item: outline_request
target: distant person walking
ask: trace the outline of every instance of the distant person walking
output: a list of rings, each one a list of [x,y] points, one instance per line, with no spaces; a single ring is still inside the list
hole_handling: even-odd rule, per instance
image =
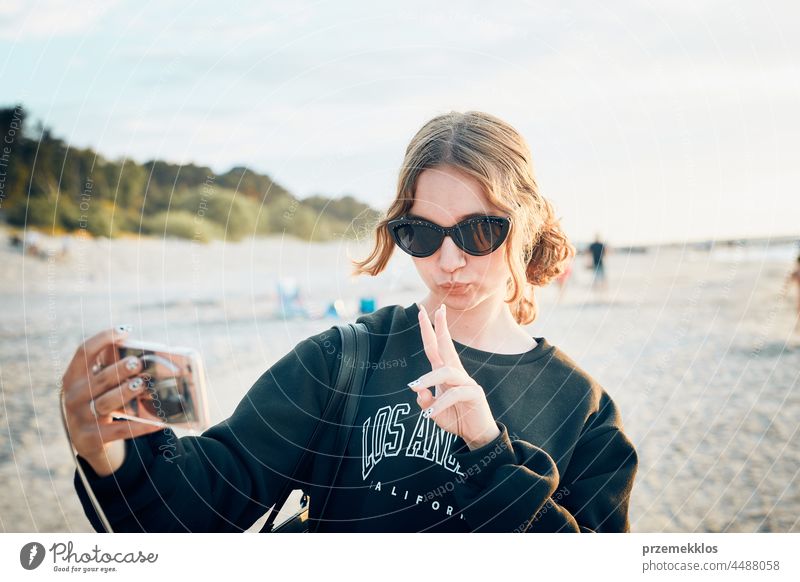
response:
[[[593,268],[592,288],[605,290],[607,287],[607,282],[605,272],[605,265],[604,260],[607,253],[607,247],[601,240],[599,233],[588,249],[591,256],[592,263],[590,267]]]

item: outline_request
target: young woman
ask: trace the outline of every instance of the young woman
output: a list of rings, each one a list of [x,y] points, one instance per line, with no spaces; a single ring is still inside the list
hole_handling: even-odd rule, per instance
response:
[[[369,327],[371,356],[357,420],[337,481],[330,484],[322,451],[314,449],[291,484],[310,493],[309,517],[322,531],[579,532],[629,531],[628,507],[638,462],[636,451],[624,432],[619,410],[606,391],[557,347],[523,330],[536,316],[534,289],[557,277],[574,252],[534,178],[529,149],[521,135],[501,119],[481,112],[451,113],[430,119],[415,135],[407,149],[394,202],[376,228],[376,244],[370,256],[356,264],[356,273],[380,274],[396,247],[411,255],[429,294],[409,306],[391,305],[357,318]],[[129,387],[140,370],[138,362],[119,362],[91,375],[89,363],[127,332],[110,330],[91,338],[78,351],[63,378],[70,432],[93,489],[115,531],[241,531],[250,527],[272,504],[297,465],[327,401],[339,362],[340,339],[330,328],[300,342],[258,379],[230,417],[199,435],[175,439],[171,430],[111,420],[110,414],[136,395]],[[90,520],[99,530],[99,521],[77,476],[74,483]],[[331,493],[324,510],[313,501]]]

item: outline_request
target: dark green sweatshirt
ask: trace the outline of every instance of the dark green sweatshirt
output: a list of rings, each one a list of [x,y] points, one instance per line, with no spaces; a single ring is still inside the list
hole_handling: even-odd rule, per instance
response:
[[[408,382],[432,370],[422,344],[415,303],[410,306],[389,305],[357,319],[369,327],[371,358],[358,416],[341,469],[322,516],[322,499],[330,484],[331,438],[313,447],[291,486],[310,493],[309,514],[321,531],[352,532],[629,532],[628,507],[638,462],[637,453],[623,430],[620,412],[605,390],[560,350],[539,337],[535,349],[521,354],[492,354],[455,342],[465,370],[484,390],[501,434],[483,447],[470,452],[463,439],[439,428],[432,419],[424,419]],[[78,458],[114,531],[195,532],[244,531],[270,508],[297,464],[333,390],[329,388],[341,362],[339,333],[333,327],[299,342],[256,381],[230,417],[199,435],[179,438],[169,429],[126,441],[126,460],[114,474],[100,478],[82,458]],[[76,471],[74,483],[86,514],[97,531],[104,531]]]

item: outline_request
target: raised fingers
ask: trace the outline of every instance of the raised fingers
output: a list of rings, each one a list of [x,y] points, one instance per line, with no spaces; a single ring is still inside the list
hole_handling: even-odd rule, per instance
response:
[[[460,365],[460,359],[456,350],[447,324],[446,310],[446,306],[443,302],[440,309],[435,312],[435,320],[436,324],[435,331],[439,356],[446,364],[451,366]]]
[[[419,312],[419,319],[420,327],[425,353],[434,368],[441,366],[445,363],[439,353],[437,336],[434,330],[430,320],[424,308],[420,307]]]

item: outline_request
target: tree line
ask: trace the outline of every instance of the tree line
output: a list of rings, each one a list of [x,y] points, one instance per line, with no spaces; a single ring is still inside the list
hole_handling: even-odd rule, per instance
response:
[[[39,122],[32,129],[27,122],[28,115],[22,105],[0,108],[0,218],[16,227],[35,227],[55,233],[83,230],[94,236],[114,237],[130,234],[179,237],[204,241],[215,239],[237,240],[249,236],[289,235],[308,241],[324,241],[339,238],[362,238],[379,217],[379,213],[350,196],[334,199],[321,196],[298,199],[268,176],[243,167],[235,167],[223,174],[216,174],[208,167],[191,164],[180,165],[154,159],[141,164],[129,159],[107,160],[91,148],[83,149],[71,147]]]

